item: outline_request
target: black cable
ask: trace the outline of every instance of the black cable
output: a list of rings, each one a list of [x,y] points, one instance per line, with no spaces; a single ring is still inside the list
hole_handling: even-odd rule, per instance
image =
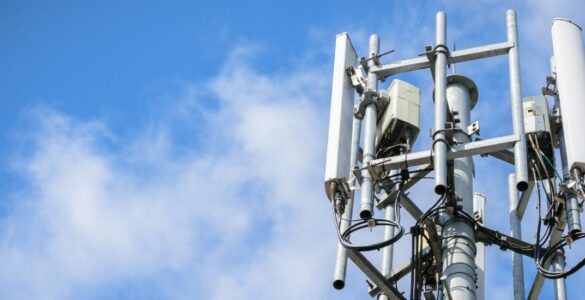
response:
[[[376,157],[379,157],[387,153],[392,149],[400,147],[400,148],[405,149],[406,149],[405,153],[409,153],[411,150],[411,146],[405,143],[400,143],[402,144],[395,144],[391,146],[382,148],[377,151],[376,152]]]
[[[497,243],[502,240],[495,235],[484,226],[466,212],[458,208],[453,214],[457,216],[462,217],[471,224],[475,226],[479,230],[486,234],[486,236],[490,237],[493,243]],[[533,245],[529,246],[523,246],[515,244],[511,241],[507,241],[511,248],[520,250],[531,251],[534,247]]]
[[[556,272],[551,272],[541,266],[554,255],[558,253],[556,252],[569,244],[569,240],[572,239],[573,242],[582,238],[585,237],[585,232],[578,232],[566,236],[553,246],[547,250],[541,258],[537,259],[537,263],[536,265],[538,270],[543,276],[547,278],[552,279],[564,278],[576,272],[580,269],[585,265],[585,257],[578,263],[573,267],[568,270],[564,271]]]
[[[552,201],[552,197],[545,193],[549,199],[550,207],[546,215],[549,220],[545,237],[541,243],[540,231],[541,225],[540,221],[541,217],[541,209],[540,205],[541,201],[540,194],[540,187],[537,183],[538,197],[537,207],[538,213],[537,238],[536,244],[539,246],[535,248],[535,262],[537,269],[545,278],[554,279],[564,278],[576,272],[585,265],[585,256],[573,267],[565,271],[552,272],[543,267],[544,264],[555,255],[558,255],[558,251],[570,244],[569,240],[575,241],[585,237],[585,232],[579,232],[565,236],[557,243],[545,251],[541,258],[540,255],[540,249],[552,235],[554,224],[555,208],[558,208],[555,202]],[[551,192],[554,196],[554,184],[552,184],[550,178],[548,178],[549,184],[551,188]],[[548,176],[548,172],[546,170],[546,166],[542,160],[542,158],[539,154],[540,162]],[[535,169],[537,173],[539,168],[533,168],[533,175]],[[541,153],[538,145],[536,145],[536,149]],[[532,138],[530,142],[534,145]]]
[[[400,177],[404,174],[398,173],[397,174],[389,175],[383,177],[377,180],[377,182],[396,177]],[[417,169],[406,172],[409,174],[420,172],[428,171],[432,171],[433,168],[420,168],[422,169]],[[410,179],[434,179],[434,177],[426,176],[413,176],[415,177],[410,177]],[[363,170],[367,168],[363,168],[359,170]]]
[[[404,228],[400,224],[390,220],[378,219],[362,220],[354,224],[349,227],[342,233],[340,229],[341,223],[337,215],[334,204],[332,205],[335,225],[339,241],[345,248],[360,251],[368,251],[380,249],[394,243],[400,239],[404,233]],[[367,245],[354,245],[350,242],[349,238],[352,233],[371,226],[369,222],[373,221],[375,226],[390,226],[398,228],[399,230],[398,234],[391,238],[380,242]]]
[[[533,171],[533,176],[534,180],[537,184],[536,183],[537,191],[537,201],[536,205],[537,211],[537,220],[536,239],[536,243],[534,243],[538,246],[535,248],[534,253],[535,260],[537,260],[539,256],[539,251],[542,244],[541,243],[541,238],[540,234],[541,228],[541,200],[540,187],[538,184],[536,176],[536,171],[533,163],[532,169]]]
[[[446,197],[446,192],[445,194],[441,195],[437,201],[418,219],[420,220],[417,220],[416,225],[422,224],[426,219],[430,217],[430,214],[434,213],[437,209],[440,209],[440,207],[441,206],[437,207]]]

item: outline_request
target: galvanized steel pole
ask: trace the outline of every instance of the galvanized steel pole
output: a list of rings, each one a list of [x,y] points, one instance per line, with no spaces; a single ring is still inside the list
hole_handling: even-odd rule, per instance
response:
[[[521,221],[517,213],[518,201],[518,192],[516,186],[516,179],[515,174],[511,173],[508,178],[508,187],[509,209],[510,236],[517,239],[521,240]],[[523,261],[522,254],[514,252],[511,252],[512,256],[512,270],[514,293],[514,300],[524,300],[525,298],[524,278]]]
[[[347,249],[339,242],[338,246],[335,264],[333,283],[334,289],[343,289],[345,282],[348,256],[347,255]],[[358,161],[360,133],[361,129],[361,120],[354,117],[352,127],[352,140],[350,154],[350,168],[349,172],[350,184],[354,188],[357,182],[352,170]],[[340,231],[343,232],[347,230],[351,224],[351,220],[353,216],[353,208],[355,192],[355,188],[351,193],[351,198],[347,200],[347,203],[340,226]]]
[[[558,278],[560,279],[555,279],[555,299],[558,300],[566,300],[567,298],[566,293],[566,289],[565,278]],[[552,262],[555,272],[560,272],[564,271],[565,265],[565,257],[563,251],[559,251],[554,257]]]
[[[582,230],[579,207],[577,198],[571,194],[565,194],[565,203],[567,223],[569,233],[573,233],[578,232]],[[564,130],[562,126],[558,133],[559,138],[561,159],[562,168],[563,176],[562,180],[567,184],[571,179],[571,175],[569,169],[569,165],[567,157],[567,152],[566,141],[564,135]],[[560,103],[559,96],[557,95],[554,97],[555,101],[555,106],[562,111],[560,107]]]
[[[436,16],[436,34],[435,57],[435,72],[434,76],[435,92],[434,96],[435,102],[435,131],[433,135],[434,165],[435,177],[435,193],[440,194],[445,194],[447,187],[447,144],[445,132],[445,123],[447,119],[446,81],[446,69],[448,50],[446,46],[446,16],[444,12],[439,12]]]
[[[476,253],[475,260],[477,276],[477,285],[476,296],[477,300],[485,300],[485,251],[486,245],[481,242],[476,242]],[[485,226],[486,218],[486,214],[485,209],[486,199],[485,195],[478,193],[474,193],[473,201],[474,203],[474,211],[481,219],[477,220],[481,225]]]
[[[453,300],[476,300],[476,279],[477,278],[475,260],[476,252],[474,227],[463,218],[455,216],[447,220],[443,228],[443,274],[446,278],[446,287]],[[458,130],[453,133],[453,139],[455,143],[470,143],[470,137],[465,133],[467,127],[470,123],[470,110],[472,106],[471,89],[476,85],[469,79],[460,75],[451,75],[448,79],[449,84],[446,89],[446,97],[450,111],[459,120],[453,124]],[[457,205],[461,207],[463,211],[469,215],[473,215],[473,162],[472,157],[462,157],[454,160],[454,186]]]
[[[383,248],[382,257],[381,272],[387,279],[391,276],[393,264],[393,245],[390,245]],[[389,204],[385,209],[385,220],[395,221],[396,217],[396,213],[393,204]],[[395,227],[391,226],[386,226],[384,232],[384,240],[388,240],[395,236]],[[378,295],[378,300],[389,300],[389,296],[382,293]],[[399,174],[400,170],[394,170],[390,172],[391,177],[393,175]]]
[[[525,191],[528,187],[527,156],[526,139],[524,125],[522,103],[521,82],[519,58],[519,46],[517,24],[516,13],[512,10],[508,10],[506,14],[507,36],[508,42],[513,43],[513,47],[509,51],[508,55],[509,61],[510,91],[512,112],[513,128],[514,134],[518,135],[519,139],[514,148],[515,166],[516,186],[519,191]]]
[[[375,153],[375,143],[377,120],[377,107],[375,103],[371,103],[365,108],[364,125],[364,132],[363,145],[364,149],[363,154],[363,166],[367,165],[370,161],[374,159]],[[369,172],[364,172],[361,188],[361,193],[360,216],[363,219],[368,219],[372,217],[373,213],[373,183]],[[369,58],[368,65],[372,68],[375,64],[377,54],[378,56],[380,42],[377,34],[370,35],[369,46]],[[378,75],[369,71],[367,79],[367,88],[376,92],[378,85]]]

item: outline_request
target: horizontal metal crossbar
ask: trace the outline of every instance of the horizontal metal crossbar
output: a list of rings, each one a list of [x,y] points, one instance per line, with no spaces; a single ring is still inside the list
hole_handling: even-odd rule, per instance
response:
[[[447,159],[450,160],[475,155],[488,154],[501,151],[512,147],[519,139],[518,135],[510,135],[506,136],[478,141],[457,145],[451,146],[451,150],[447,154]],[[431,164],[433,153],[429,150],[423,151],[374,160],[369,163],[366,167],[370,175],[374,180],[379,179],[380,175],[386,171],[404,168],[426,164]]]
[[[508,163],[512,165],[514,165],[514,154],[512,151],[506,150],[502,150],[502,151],[490,153],[488,155]],[[477,141],[484,140],[479,137],[475,139]]]
[[[504,151],[495,152],[488,154],[488,155],[503,161],[512,165],[514,165],[514,154],[512,151],[506,150],[502,150]]]
[[[510,49],[514,47],[513,43],[509,42],[503,42],[501,43],[493,44],[477,47],[453,51],[450,54],[448,58],[448,63],[457,63],[502,55],[507,54]],[[412,71],[428,68],[431,66],[430,62],[426,55],[418,57],[394,62],[380,66],[374,66],[370,68],[370,72],[374,73],[381,77],[386,77],[397,74]]]

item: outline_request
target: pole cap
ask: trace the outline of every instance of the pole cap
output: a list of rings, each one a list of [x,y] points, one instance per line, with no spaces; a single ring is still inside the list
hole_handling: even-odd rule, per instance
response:
[[[454,74],[447,76],[447,85],[452,84],[460,84],[464,86],[469,89],[470,95],[470,110],[472,110],[476,105],[478,101],[479,94],[478,89],[475,83],[469,78],[465,76],[458,74]],[[435,92],[433,88],[432,98],[434,103]]]

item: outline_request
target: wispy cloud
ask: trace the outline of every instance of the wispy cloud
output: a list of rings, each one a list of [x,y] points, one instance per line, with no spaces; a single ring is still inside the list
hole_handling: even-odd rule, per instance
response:
[[[258,47],[247,45],[235,49],[214,77],[199,83],[184,82],[182,90],[164,97],[169,108],[151,118],[130,136],[122,135],[105,120],[83,120],[46,108],[39,108],[29,115],[35,126],[20,147],[28,150],[13,162],[26,186],[8,196],[11,204],[0,221],[0,299],[157,298],[182,299],[321,299],[333,296],[347,299],[365,295],[362,276],[351,267],[347,290],[341,293],[332,290],[330,281],[336,242],[322,186],[329,93],[330,64],[304,65],[313,58],[301,58],[298,65],[287,64],[273,71],[260,71],[264,52]],[[396,58],[412,57],[420,52],[434,38],[434,11],[444,7],[450,15],[450,30],[457,41],[469,39],[470,47],[505,39],[504,7],[491,0],[462,7],[445,2],[430,8],[404,5],[391,12],[395,17],[382,22],[382,45],[384,49],[397,49]],[[547,51],[539,48],[541,35],[549,35],[548,25],[551,18],[572,10],[573,1],[550,6],[543,2],[538,5],[519,4],[525,86],[527,90],[534,90],[547,71]],[[483,122],[484,132],[504,133],[508,89],[495,89],[506,84],[506,71],[498,74],[495,69],[507,66],[504,60],[461,69],[480,83],[480,103],[473,114]],[[476,191],[488,194],[488,224],[507,229],[500,217],[506,215],[506,177],[511,168],[479,157],[476,161]],[[424,103],[429,104],[432,89],[429,73],[419,72],[410,78],[425,90]],[[489,295],[501,294],[510,295],[511,286],[501,282],[495,270],[488,270],[488,281],[499,283],[498,290],[487,291]],[[370,24],[353,24],[355,45],[366,45]],[[489,268],[499,268],[510,259],[496,249],[488,253]],[[429,146],[425,132],[432,122],[432,114],[423,108],[422,145]],[[431,200],[422,189],[413,193],[413,198],[421,200],[421,207]],[[317,40],[330,30],[313,29],[312,33]],[[410,250],[396,252],[397,261],[405,257]]]
[[[132,298],[147,281],[153,293],[164,298],[229,298],[234,299],[269,298],[286,290],[285,299],[311,298],[327,290],[330,264],[325,257],[334,251],[335,242],[327,227],[319,226],[328,205],[323,198],[320,183],[324,149],[324,107],[327,83],[320,70],[300,68],[289,73],[260,74],[243,61],[251,55],[247,49],[236,50],[216,78],[196,88],[205,90],[217,102],[214,109],[203,111],[195,103],[206,100],[189,88],[176,98],[183,99],[179,125],[170,118],[154,120],[129,140],[118,137],[105,122],[80,120],[49,109],[38,109],[31,116],[36,125],[24,147],[33,155],[21,156],[15,164],[28,189],[15,191],[10,198],[13,207],[2,220],[0,244],[0,293],[3,299],[77,299],[105,293],[106,297]],[[173,131],[190,117],[206,131],[208,145],[187,151],[174,141]],[[118,282],[130,282],[125,286],[119,287]],[[173,281],[164,280],[165,276],[174,277]]]

